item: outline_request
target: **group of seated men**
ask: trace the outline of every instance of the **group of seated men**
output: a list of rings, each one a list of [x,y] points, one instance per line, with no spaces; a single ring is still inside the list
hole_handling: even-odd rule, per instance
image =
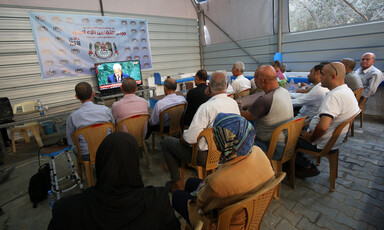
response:
[[[256,135],[254,144],[260,147],[264,152],[268,151],[269,144],[274,128],[294,118],[293,107],[302,106],[297,116],[308,116],[311,121],[308,129],[302,132],[297,147],[320,151],[324,147],[337,126],[359,112],[358,103],[352,91],[364,87],[363,97],[368,97],[374,93],[383,79],[382,72],[373,66],[376,56],[372,53],[365,53],[362,57],[360,63],[361,68],[353,72],[356,63],[353,59],[345,58],[338,62],[324,62],[314,66],[308,76],[308,81],[314,85],[309,92],[296,95],[291,101],[291,96],[287,90],[279,86],[275,67],[268,65],[259,66],[255,71],[254,82],[257,87],[263,90],[265,94],[256,99],[250,107],[239,109],[237,102],[227,96],[228,83],[226,73],[222,71],[212,73],[207,85],[207,71],[199,70],[195,76],[195,88],[189,91],[186,98],[176,95],[177,81],[171,78],[166,79],[164,83],[165,97],[157,102],[153,110],[148,126],[147,138],[152,133],[150,131],[159,129],[159,116],[162,111],[175,105],[186,103],[187,107],[184,119],[184,126],[188,127],[180,138],[170,137],[165,138],[161,144],[165,161],[170,172],[171,181],[167,184],[174,190],[182,189],[183,183],[180,178],[179,167],[181,159],[190,163],[193,144],[197,144],[197,138],[204,129],[211,128],[218,113],[231,113],[238,114],[250,121],[254,121]],[[123,80],[121,88],[124,94],[123,98],[112,105],[112,110],[104,106],[96,105],[92,102],[94,94],[90,85],[85,82],[79,83],[75,88],[76,96],[82,103],[81,108],[71,114],[67,120],[67,136],[69,144],[73,144],[72,135],[74,131],[82,127],[103,122],[117,123],[126,118],[135,115],[148,113],[148,104],[146,100],[135,95],[138,88],[134,79],[128,77]],[[232,83],[233,90],[239,92],[251,88],[250,81],[243,76],[244,66],[243,62],[237,62],[233,65],[232,72],[236,78]],[[302,154],[298,154],[296,161],[298,168],[297,175],[301,177],[313,176],[319,173],[315,166],[308,161]],[[208,145],[204,139],[198,143],[199,149],[198,164],[205,164]],[[277,149],[272,159],[280,160],[284,147],[285,137],[282,132],[279,137]],[[84,161],[89,159],[86,141],[80,139],[80,146]],[[169,125],[169,118],[165,116],[165,126]]]

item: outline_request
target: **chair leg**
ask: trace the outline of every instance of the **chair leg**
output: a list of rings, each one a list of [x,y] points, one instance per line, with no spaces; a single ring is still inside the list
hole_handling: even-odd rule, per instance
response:
[[[321,162],[321,157],[316,157],[316,165],[319,166]]]
[[[78,174],[80,178],[80,179],[83,183],[83,178],[82,175],[83,177],[82,172],[82,165],[78,162],[77,161],[77,166]]]
[[[282,171],[282,162],[280,161],[274,161],[273,159],[272,163],[275,174],[276,175],[280,175],[280,174]],[[279,200],[280,196],[280,186],[281,188],[280,184],[279,184],[276,189],[274,194],[274,198],[277,200]]]
[[[42,147],[43,145],[43,143],[39,134],[36,128],[36,126],[31,128],[33,135],[34,135],[39,147]]]
[[[184,184],[185,177],[185,174],[186,162],[184,161],[182,161],[180,172],[181,180]]]
[[[39,124],[38,124],[40,132],[43,136],[44,138],[46,134],[45,133],[41,125]]]
[[[151,168],[151,159],[150,161],[148,150],[145,142],[143,139],[143,148],[147,163],[148,168]]]
[[[360,114],[360,128],[363,128],[363,116],[364,108],[363,108]]]
[[[152,134],[152,152],[155,153],[155,134]]]
[[[295,157],[294,157],[289,161],[290,167],[290,180],[292,189],[295,189]]]
[[[354,122],[353,120],[351,127],[351,135],[353,138],[354,134]]]
[[[91,166],[90,162],[86,162],[84,163],[86,174],[86,175],[88,183],[88,187],[93,187],[94,185],[93,177],[92,168],[92,164]]]
[[[15,139],[14,135],[14,131],[12,129],[10,133],[11,135],[12,149],[13,152],[16,152]]]
[[[21,130],[21,132],[26,142],[26,143],[30,143],[30,139],[27,131],[25,130]]]
[[[330,154],[328,157],[329,161],[330,173],[330,191],[333,192],[335,191],[335,182],[337,175],[338,153],[333,153],[335,154]]]
[[[204,175],[203,168],[201,166],[197,166],[198,176],[200,179],[204,179]]]

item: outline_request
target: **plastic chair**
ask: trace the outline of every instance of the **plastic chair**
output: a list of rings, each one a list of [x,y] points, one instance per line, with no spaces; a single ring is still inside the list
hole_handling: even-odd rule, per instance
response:
[[[274,171],[277,176],[282,172],[282,164],[289,161],[290,165],[290,178],[291,186],[294,190],[295,186],[295,161],[296,145],[307,116],[305,116],[285,123],[285,124],[281,125],[275,129],[272,135],[269,147],[268,148],[267,156],[273,166]],[[276,146],[278,142],[279,134],[286,129],[287,136],[284,151],[281,160],[277,161],[278,160],[272,160],[273,155],[275,154]],[[276,191],[275,198],[279,200],[280,192],[280,185]]]
[[[145,128],[145,124],[148,124],[148,121],[150,116],[147,114],[140,114],[142,115],[137,115],[129,117],[119,122],[116,127],[117,131],[125,131],[124,127],[126,127],[126,130],[135,137],[141,150],[144,150],[145,157],[147,162],[148,168],[151,168],[151,162],[149,156],[147,147],[143,137]]]
[[[198,172],[198,176],[200,179],[204,179],[209,173],[213,173],[218,166],[219,158],[220,160],[221,153],[217,148],[213,138],[213,133],[212,128],[210,128],[202,131],[197,138],[197,143],[193,145],[192,152],[191,163],[183,161],[182,163],[181,172],[181,180],[184,181],[186,163],[187,165],[188,163],[191,167],[195,168]],[[201,138],[205,138],[208,144],[208,152],[206,161],[205,165],[202,166],[198,165],[197,159],[199,152],[198,148],[198,144]]]
[[[363,126],[363,119],[364,115],[363,117],[364,111],[364,105],[366,102],[368,98],[363,98],[359,103],[359,107],[361,111],[360,116],[360,128],[364,127]]]
[[[42,147],[43,145],[40,135],[37,129],[39,129],[41,134],[45,135],[45,134],[39,122],[30,122],[23,125],[16,126],[14,127],[10,130],[12,145],[12,151],[16,153],[15,137],[15,133],[17,132],[21,132],[26,142],[26,143],[30,143],[30,140],[28,135],[28,131],[31,130],[37,142],[39,147]],[[13,113],[16,114],[22,114],[35,112],[37,107],[37,102],[35,101],[28,101],[14,105],[13,109]]]
[[[152,134],[152,150],[154,153],[155,143],[155,135],[159,135],[163,139],[167,136],[174,136],[176,135],[181,134],[181,121],[183,112],[186,106],[185,102],[182,104],[176,105],[169,108],[165,110],[160,113],[160,127],[159,131],[153,131]],[[169,118],[169,132],[167,133],[164,132],[164,118],[165,114],[168,114]]]
[[[245,89],[247,90],[241,91],[241,92],[234,95],[234,99],[236,100],[238,98],[250,95],[250,89]]]
[[[89,187],[94,186],[94,182],[92,170],[92,166],[95,162],[96,153],[99,146],[107,135],[109,129],[112,133],[114,130],[114,124],[109,122],[101,123],[83,127],[77,130],[73,134],[73,140],[77,150],[78,154],[77,162],[78,164],[78,172],[81,179],[82,179],[82,166],[84,166]],[[79,136],[82,135],[88,144],[88,148],[90,156],[90,161],[85,161],[82,159],[82,155],[79,142]]]
[[[358,102],[359,102],[359,101],[361,97],[363,92],[363,88],[359,88],[361,89],[358,89],[354,91],[353,92]],[[345,142],[347,141],[349,130],[351,131],[351,136],[354,136],[354,123],[353,121],[349,127],[349,129],[345,138],[344,141]],[[360,109],[362,110],[361,107]],[[361,125],[362,127],[362,122]],[[360,105],[359,106],[360,108]]]
[[[50,157],[50,165],[51,191],[56,194],[57,200],[61,199],[60,198],[60,194],[71,190],[77,186],[83,191],[83,185],[79,176],[75,169],[74,164],[70,155],[68,151],[73,147],[68,145],[62,146],[56,144],[44,146],[39,149],[39,154],[42,156],[46,156]],[[59,179],[57,177],[57,173],[56,169],[55,158],[62,154],[63,152],[66,157],[69,171],[70,175]],[[63,180],[68,179],[74,182],[72,186],[66,189],[61,190],[58,183]]]
[[[247,230],[252,229],[259,229],[263,218],[272,200],[274,194],[278,186],[285,177],[286,173],[282,172],[275,180],[265,185],[261,190],[247,198],[241,201],[228,206],[223,209],[219,212],[217,227],[216,229],[225,230],[231,229],[231,222],[232,218],[236,216],[240,211],[245,210],[247,218],[246,220],[246,224],[243,229]],[[195,229],[202,229],[201,221],[199,221],[194,225]]]
[[[333,192],[335,191],[335,179],[337,178],[338,170],[338,163],[339,149],[332,150],[333,147],[340,135],[345,126],[352,123],[353,122],[355,118],[359,113],[357,113],[346,121],[339,125],[334,131],[330,139],[321,152],[315,152],[305,149],[300,148],[295,151],[297,152],[295,153],[300,152],[311,155],[317,157],[317,165],[321,164],[320,163],[320,159],[321,157],[325,157],[327,158],[329,162],[330,174],[330,191]]]

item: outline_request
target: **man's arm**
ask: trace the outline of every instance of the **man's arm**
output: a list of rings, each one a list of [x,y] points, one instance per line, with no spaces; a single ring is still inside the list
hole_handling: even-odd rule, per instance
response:
[[[69,145],[73,145],[74,147],[74,142],[72,138],[72,136],[74,132],[76,129],[74,125],[73,126],[72,118],[70,115],[67,119],[66,124],[66,134],[67,140]]]
[[[319,138],[323,136],[329,128],[331,123],[333,119],[333,117],[329,115],[325,114],[326,115],[322,114],[319,122],[316,126],[314,131],[312,132],[310,132],[302,131],[300,137],[306,141],[311,143],[315,141]]]
[[[364,97],[368,97],[374,94],[375,94],[376,91],[379,85],[383,80],[382,74],[381,76],[380,73],[376,73],[376,72],[372,74],[367,81],[368,81],[368,86],[364,88],[363,95]]]
[[[251,120],[255,120],[257,118],[251,114],[248,110],[241,110],[240,112],[242,117],[243,117],[249,121]]]
[[[155,125],[159,124],[159,119],[160,113],[158,103],[156,103],[154,108],[152,112],[152,116],[151,114],[150,119],[149,121],[150,125]]]

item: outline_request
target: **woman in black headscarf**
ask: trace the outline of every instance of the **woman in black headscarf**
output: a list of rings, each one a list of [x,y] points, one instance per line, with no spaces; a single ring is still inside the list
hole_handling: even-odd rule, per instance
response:
[[[49,224],[48,229],[116,229],[180,229],[180,224],[171,207],[167,190],[164,188],[144,187],[139,169],[139,162],[138,145],[134,137],[128,133],[116,132],[107,136],[98,148],[96,156],[96,174],[97,182],[95,187],[89,188],[82,193],[64,198],[56,202],[53,209],[53,216]]]

